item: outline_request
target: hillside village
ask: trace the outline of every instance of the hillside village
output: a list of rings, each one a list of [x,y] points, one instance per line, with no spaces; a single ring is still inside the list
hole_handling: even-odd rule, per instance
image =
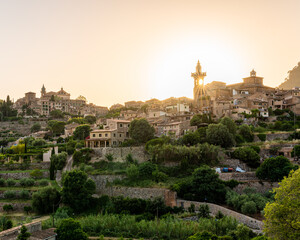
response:
[[[172,97],[164,100],[132,101],[114,105],[109,108],[89,103],[83,96],[71,100],[71,95],[62,88],[57,92],[47,92],[43,84],[39,99],[34,92],[25,93],[24,97],[13,102],[8,98],[0,102],[0,196],[1,228],[0,239],[15,239],[21,232],[21,222],[31,234],[31,239],[56,239],[63,221],[72,217],[80,223],[79,239],[114,237],[156,239],[185,239],[204,230],[219,236],[229,236],[225,239],[252,239],[263,233],[265,216],[269,213],[266,204],[275,200],[273,190],[292,171],[299,174],[300,138],[300,88],[285,90],[266,86],[254,70],[239,83],[230,85],[216,81],[205,84],[206,73],[198,60],[195,72],[190,75],[194,82],[193,99]],[[290,215],[300,213],[297,207],[288,210]],[[297,229],[294,236],[300,236]]]

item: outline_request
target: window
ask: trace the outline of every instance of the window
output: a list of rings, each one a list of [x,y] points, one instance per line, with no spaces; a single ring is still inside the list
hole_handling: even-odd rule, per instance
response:
[[[114,132],[113,136],[116,137],[116,134]]]
[[[99,134],[99,137],[102,137],[102,134]]]
[[[93,134],[93,138],[94,137],[97,135]]]
[[[122,134],[119,134],[120,137],[122,137]]]
[[[105,136],[106,137],[109,135],[106,133]]]
[[[123,127],[123,124],[120,124],[120,127]]]

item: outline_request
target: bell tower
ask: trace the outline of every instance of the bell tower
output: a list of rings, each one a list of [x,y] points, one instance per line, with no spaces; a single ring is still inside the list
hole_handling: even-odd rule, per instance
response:
[[[198,104],[201,100],[203,95],[205,95],[204,90],[204,79],[206,76],[206,72],[202,72],[202,68],[200,64],[199,59],[196,66],[196,72],[192,73],[191,72],[191,77],[194,78],[194,90],[193,88],[194,101]]]
[[[46,89],[44,85],[44,83],[41,89],[41,97],[43,97],[46,93]]]

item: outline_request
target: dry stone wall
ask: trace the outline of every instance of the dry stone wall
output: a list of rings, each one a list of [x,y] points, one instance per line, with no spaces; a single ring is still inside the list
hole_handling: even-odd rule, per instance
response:
[[[130,154],[134,157],[133,158],[138,160],[138,162],[144,162],[150,159],[149,155],[145,152],[144,146],[141,146],[137,147],[119,147],[113,148],[109,147],[105,148],[93,149],[95,154],[95,157],[93,157],[92,161],[106,160],[105,155],[108,154],[112,154],[113,156],[114,161],[124,161],[127,155]]]
[[[256,177],[255,172],[247,172],[243,173],[237,172],[230,172],[226,173],[219,173],[219,178],[222,180],[227,181],[233,179],[239,181],[256,181],[260,180]]]
[[[132,198],[136,198],[153,200],[156,198],[162,198],[167,206],[176,206],[176,193],[171,191],[167,189],[151,188],[142,188],[122,187],[113,186],[109,187],[106,187],[100,190],[98,194],[111,196],[115,197],[116,196],[120,196]]]
[[[28,121],[28,124],[26,120],[22,120],[24,121],[24,124],[21,124],[17,121],[9,122],[0,122],[0,130],[8,129],[11,131],[15,131],[23,135],[29,135],[31,132],[31,128],[35,123],[39,123],[43,129],[44,128],[47,126],[47,122],[45,121]]]
[[[247,188],[254,188],[258,193],[262,193],[262,194],[267,192],[275,188],[279,187],[279,184],[275,182],[274,183],[270,182],[263,181],[265,182],[257,181],[253,181],[251,182],[246,182],[242,184],[240,184],[233,189],[235,191],[240,194],[242,194],[244,189]]]
[[[10,178],[15,179],[28,178],[32,177],[30,176],[30,172],[26,172],[25,171],[21,172],[14,172],[0,173],[0,178],[6,179]],[[44,171],[42,172],[43,174],[43,178],[49,178],[49,171]]]
[[[190,204],[194,204],[197,211],[198,208],[199,210],[199,206],[205,204],[207,204],[209,206],[210,212],[214,215],[216,215],[218,212],[219,211],[226,215],[233,217],[238,221],[253,229],[258,230],[262,230],[263,226],[263,222],[245,215],[239,213],[223,207],[215,204],[210,203],[198,202],[182,200],[177,200],[177,206],[179,207],[183,207],[186,209],[192,205]]]
[[[50,168],[50,162],[41,162],[39,163],[30,163],[28,164],[30,165],[26,166],[26,170],[32,170],[36,169],[45,170]],[[14,169],[21,169],[21,164],[17,163],[13,164],[8,164],[10,165],[2,164],[0,167],[0,171],[8,171]]]
[[[8,202],[0,202],[0,212],[6,213],[5,212],[3,209],[3,206],[7,204],[11,204],[13,207],[13,211],[22,212],[24,211],[24,206],[31,206],[31,203],[10,203],[8,199]]]
[[[17,237],[20,232],[20,230],[22,226],[21,225],[1,232],[0,233],[0,239],[17,239]],[[28,223],[23,225],[27,228],[28,232],[32,233],[37,231],[41,231],[42,229],[42,225],[41,221],[35,221],[37,222]]]

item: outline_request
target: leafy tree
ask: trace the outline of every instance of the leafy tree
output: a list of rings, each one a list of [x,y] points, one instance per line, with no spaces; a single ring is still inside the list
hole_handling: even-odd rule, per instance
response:
[[[58,240],[88,240],[88,236],[83,230],[79,222],[71,218],[67,218],[67,219],[62,220],[56,231]]]
[[[52,212],[54,208],[54,210],[56,210],[60,201],[60,194],[56,188],[49,186],[44,188],[43,188],[37,192],[33,193],[32,198],[32,207],[34,210],[36,212],[40,214],[47,214]]]
[[[186,239],[189,240],[231,240],[233,239],[229,236],[218,236],[212,233],[207,231],[202,231],[204,232],[197,233],[193,235]]]
[[[95,116],[93,116],[89,115],[84,118],[85,119],[87,123],[92,124],[94,124],[96,121],[97,120]]]
[[[4,211],[8,213],[9,211],[13,211],[13,206],[10,204],[4,204],[6,205],[2,205],[4,206],[2,207]]]
[[[192,178],[191,193],[194,194],[194,199],[198,201],[204,201],[221,203],[224,202],[226,193],[225,186],[221,180],[219,178],[218,174],[212,169],[209,166],[205,165],[201,167],[196,169],[195,170],[192,176]]]
[[[29,238],[31,235],[31,233],[27,232],[27,228],[23,225],[21,228],[20,233],[17,238],[17,240],[25,240],[29,239]]]
[[[254,138],[254,137],[253,133],[248,125],[244,124],[240,126],[238,132],[243,138],[246,142],[252,142]]]
[[[154,134],[155,132],[154,128],[150,125],[146,119],[135,119],[130,123],[129,132],[130,137],[139,143],[145,143],[153,138],[154,138]]]
[[[207,129],[206,132],[206,137],[208,142],[215,145],[219,145],[225,148],[233,146],[235,143],[233,135],[231,134],[226,126],[222,124],[210,124]]]
[[[236,134],[237,128],[235,123],[231,118],[227,117],[223,117],[220,122],[220,123],[224,125],[228,128],[229,132],[235,136]]]
[[[3,231],[9,229],[13,227],[13,225],[12,221],[5,216],[1,216],[0,219],[0,227],[1,231]]]
[[[247,215],[250,214],[255,214],[257,211],[256,207],[256,203],[253,201],[247,201],[249,202],[245,202],[241,207],[241,211],[242,213]]]
[[[156,170],[156,166],[153,163],[149,162],[145,162],[139,165],[139,173],[141,178],[151,178],[152,176],[152,172]]]
[[[30,206],[24,206],[24,208],[23,208],[27,215],[30,214],[28,213],[32,211],[32,207]]]
[[[204,126],[202,125],[206,125],[209,124],[213,122],[211,118],[211,115],[207,114],[196,114],[198,115],[194,115],[190,122],[190,125],[193,126],[197,126],[197,128],[202,127]]]
[[[138,166],[134,165],[135,164],[130,164],[130,166],[126,169],[126,173],[127,177],[131,180],[137,180],[139,177],[139,170]]]
[[[15,145],[10,148],[12,149],[14,153],[19,154],[25,153],[25,144],[17,144],[19,145]]]
[[[90,203],[92,199],[92,194],[94,194],[96,187],[94,181],[88,178],[87,174],[79,170],[72,170],[74,171],[67,172],[62,182],[63,186],[62,192],[63,200],[68,205],[77,212],[81,212],[89,208],[90,207]]]
[[[60,118],[64,118],[64,113],[60,110],[54,110],[50,112],[50,116],[53,118],[59,119]]]
[[[288,176],[289,172],[293,169],[298,167],[292,165],[290,161],[286,157],[282,156],[278,156],[274,158],[270,158],[266,159],[256,171],[256,175],[259,179],[266,180],[270,180],[275,182],[278,181],[282,180],[285,176]]]
[[[48,121],[48,126],[53,134],[56,136],[62,135],[64,132],[64,130],[66,123],[62,121],[61,121],[52,120]]]
[[[66,152],[60,152],[62,153],[55,154],[51,156],[50,161],[51,161],[53,165],[55,170],[62,170],[66,164],[67,160],[67,156],[68,156]]]
[[[296,145],[296,147],[295,145],[292,152],[293,156],[298,157],[300,157],[300,145]]]
[[[240,147],[242,148],[237,148],[233,153],[233,157],[238,159],[244,162],[249,166],[253,168],[257,168],[260,164],[260,157],[258,153],[253,149],[250,147]]]
[[[77,127],[76,128],[73,134],[74,138],[76,139],[83,140],[87,137],[89,136],[91,130],[90,126],[86,124],[87,125],[81,125]]]
[[[206,204],[201,204],[199,207],[198,213],[199,211],[198,216],[200,218],[210,218],[210,213],[209,206]]]
[[[267,204],[264,210],[265,213],[264,230],[268,236],[274,239],[282,239],[289,240],[300,239],[300,187],[300,169],[291,172],[288,177],[282,180],[279,187],[274,189],[275,195],[275,201]]]
[[[31,132],[37,132],[41,130],[41,125],[38,123],[37,123],[33,124],[33,126],[31,128]]]

